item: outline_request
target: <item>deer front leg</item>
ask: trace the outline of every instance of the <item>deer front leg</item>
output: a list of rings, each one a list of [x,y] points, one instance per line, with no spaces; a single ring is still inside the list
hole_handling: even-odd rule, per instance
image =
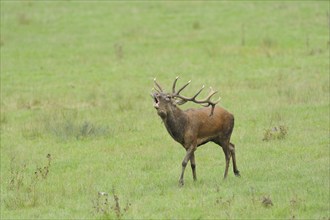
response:
[[[179,181],[179,186],[183,186],[184,184],[184,179],[183,181],[185,169],[187,164],[190,159],[192,154],[193,154],[194,150],[194,147],[193,146],[191,147],[188,149],[187,148],[186,154],[182,162],[182,170],[181,175]]]
[[[191,155],[190,161],[193,175],[193,180],[196,181],[197,180],[196,171],[196,167],[195,158],[194,151]]]

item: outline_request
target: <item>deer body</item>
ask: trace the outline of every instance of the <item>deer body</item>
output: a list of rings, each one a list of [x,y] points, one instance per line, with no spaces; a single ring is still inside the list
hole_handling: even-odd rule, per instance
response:
[[[195,157],[194,153],[197,147],[211,141],[221,146],[225,155],[226,163],[224,178],[227,177],[230,158],[232,155],[233,161],[234,174],[239,177],[239,171],[237,170],[234,144],[230,143],[230,139],[234,125],[234,116],[222,107],[214,107],[215,104],[211,102],[212,108],[189,109],[184,111],[177,107],[176,103],[172,98],[177,97],[185,99],[183,103],[189,98],[179,96],[179,92],[188,85],[189,83],[182,87],[176,94],[174,90],[177,78],[173,86],[173,93],[169,94],[163,93],[161,88],[156,82],[156,84],[161,91],[152,95],[155,102],[154,105],[166,128],[171,137],[185,148],[186,154],[182,162],[182,170],[179,182],[180,186],[184,184],[183,178],[185,169],[188,162],[190,161],[193,174],[193,179],[197,180]],[[195,101],[196,96],[200,93],[200,90],[193,98]]]
[[[178,142],[184,146],[190,142],[196,142],[197,146],[199,146],[213,140],[214,139],[223,137],[224,138],[231,134],[234,124],[234,119],[233,115],[228,112],[224,109],[220,107],[216,107],[212,116],[209,116],[210,109],[206,108],[198,109],[190,109],[183,111],[175,106],[172,113],[168,114],[166,118],[163,119],[163,121],[167,130],[174,140]]]

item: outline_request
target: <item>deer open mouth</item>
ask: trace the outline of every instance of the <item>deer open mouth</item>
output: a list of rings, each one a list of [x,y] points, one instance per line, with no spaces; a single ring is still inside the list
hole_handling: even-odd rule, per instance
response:
[[[155,96],[153,97],[154,99],[155,104],[157,104],[159,101]]]
[[[154,104],[153,105],[156,110],[157,110],[157,114],[162,118],[164,119],[166,116],[167,115],[165,109],[164,111],[163,107],[159,106],[161,105],[160,95],[159,93],[158,93],[151,94],[152,97],[154,101]]]
[[[153,95],[154,103],[154,107],[157,109],[159,109],[159,101],[157,97],[156,98],[156,94]]]

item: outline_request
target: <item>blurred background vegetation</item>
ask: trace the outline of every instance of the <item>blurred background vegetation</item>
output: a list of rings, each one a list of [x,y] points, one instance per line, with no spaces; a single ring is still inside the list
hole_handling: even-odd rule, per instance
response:
[[[244,1],[240,2],[218,1],[166,1],[158,2],[138,1],[134,2],[100,1],[13,1],[1,0],[1,11],[1,219],[34,218],[116,218],[218,218],[222,219],[255,218],[329,218],[329,30],[329,1]],[[194,183],[187,171],[185,188],[176,187],[184,151],[167,133],[152,106],[150,95],[154,76],[168,90],[177,74],[182,84],[191,79],[192,83],[184,93],[191,95],[204,84],[220,91],[221,105],[235,114],[236,122],[232,140],[237,147],[237,162],[243,178],[234,178],[231,172],[227,181],[222,180],[224,160],[221,150],[212,143],[196,151],[198,182]],[[199,106],[188,104],[184,108]]]

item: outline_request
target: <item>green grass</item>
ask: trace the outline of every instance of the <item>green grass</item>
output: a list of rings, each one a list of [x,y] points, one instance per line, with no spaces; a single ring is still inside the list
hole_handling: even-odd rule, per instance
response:
[[[115,2],[73,1],[1,1],[1,219],[91,219],[184,219],[330,219],[329,168],[330,164],[329,151],[329,1],[276,2],[247,1],[237,2]],[[231,168],[227,181],[222,180],[225,165],[223,151],[211,142],[197,150],[196,157],[198,182],[193,182],[190,167],[186,171],[184,188],[177,187],[185,150],[171,139],[153,108],[150,96],[154,76],[168,90],[177,74],[181,76],[179,84],[192,80],[184,94],[192,94],[204,84],[220,91],[222,105],[235,115],[235,126],[232,141],[236,146],[237,162],[242,178],[235,178]],[[275,126],[287,129],[284,136],[262,141]],[[273,205],[262,203],[266,198],[272,201]],[[99,196],[99,192],[107,192],[108,196]],[[49,167],[47,154],[52,155]],[[198,106],[188,103],[184,108]]]

